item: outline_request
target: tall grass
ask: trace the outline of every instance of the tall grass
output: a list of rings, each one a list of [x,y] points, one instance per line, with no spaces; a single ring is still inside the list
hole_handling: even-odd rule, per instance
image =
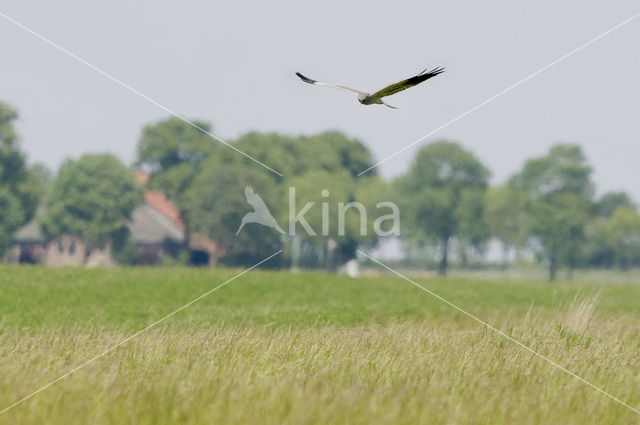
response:
[[[639,424],[638,415],[484,328],[426,321],[347,326],[343,327],[274,328],[261,326],[232,326],[193,330],[166,327],[144,334],[1,416],[0,424],[191,424],[214,423],[237,424],[354,424],[424,423],[437,424]],[[549,321],[511,328],[511,333],[546,355],[633,405],[640,404],[638,320],[615,326],[597,322],[591,330],[578,337],[557,333]],[[118,332],[82,329],[1,334],[0,403],[7,405],[126,336]]]
[[[132,340],[0,416],[0,424],[301,424],[629,424],[640,423],[640,416],[479,324],[444,308],[427,295],[394,278],[353,279],[325,275],[261,272],[250,274]],[[110,271],[19,269],[7,268],[0,278],[0,410],[118,342],[140,328],[228,278],[234,271],[152,270],[141,269]],[[637,285],[603,285],[504,283],[450,279],[420,281],[426,286],[481,317],[527,345],[631,405],[640,407],[640,322]]]

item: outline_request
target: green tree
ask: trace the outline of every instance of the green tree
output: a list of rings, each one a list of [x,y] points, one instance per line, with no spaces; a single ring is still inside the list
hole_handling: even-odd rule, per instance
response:
[[[136,165],[150,172],[149,188],[162,191],[168,198],[172,200],[179,211],[185,225],[185,235],[184,246],[189,245],[192,230],[191,224],[186,216],[189,208],[189,200],[187,195],[197,176],[202,169],[202,165],[218,150],[220,142],[216,141],[206,132],[212,132],[212,124],[199,120],[192,120],[196,127],[176,117],[170,117],[144,127],[137,146],[137,156]]]
[[[384,209],[381,213],[376,203],[388,200],[384,195],[387,191],[386,185],[377,177],[359,178],[353,177],[348,167],[331,172],[321,169],[313,170],[288,181],[287,185],[295,189],[295,201],[290,191],[288,205],[294,212],[289,212],[289,219],[298,214],[303,214],[300,221],[295,223],[295,243],[299,243],[303,254],[302,265],[310,267],[325,267],[330,270],[334,270],[340,265],[356,257],[357,248],[364,246],[371,247],[379,240],[373,226],[379,215],[390,214],[390,209]]]
[[[407,243],[436,245],[440,252],[439,273],[443,275],[447,273],[450,244],[453,238],[462,243],[466,242],[478,247],[487,234],[486,226],[483,222],[484,195],[486,190],[489,171],[473,154],[465,150],[456,143],[448,141],[441,141],[430,144],[421,149],[407,173],[399,178],[396,183],[398,191],[404,199],[402,209],[404,220],[403,234]]]
[[[640,256],[640,216],[635,208],[619,207],[612,215],[606,226],[606,233],[608,237],[608,241],[614,252],[616,262],[622,269],[629,269]]]
[[[39,200],[42,195],[43,188],[36,172],[31,172],[27,166],[25,156],[20,150],[15,129],[13,125],[18,116],[17,112],[9,106],[0,101],[0,256],[2,256],[11,241],[11,236],[18,227],[32,218],[35,213]]]
[[[276,221],[285,225],[281,215],[286,208],[284,203],[286,196],[280,185],[275,185],[269,175],[253,165],[211,164],[202,169],[185,195],[186,202],[185,216],[192,230],[213,239],[228,252],[221,262],[228,265],[252,265],[282,248],[282,235],[275,230],[256,224],[248,224],[236,235],[244,215],[253,209],[246,201],[245,188],[250,187],[263,199]],[[270,265],[276,264],[270,261]]]
[[[587,226],[586,231],[586,239],[584,249],[584,264],[588,266],[612,268],[616,263],[620,264],[619,257],[619,248],[614,241],[610,232],[612,230],[610,224],[611,218],[618,209],[633,210],[637,207],[628,194],[624,192],[608,192],[601,196],[595,203],[594,211],[596,215]]]
[[[45,164],[37,162],[32,165],[29,170],[30,176],[41,190],[43,194],[53,179],[53,173]]]
[[[509,252],[513,249],[521,245],[523,241],[523,236],[522,228],[524,209],[526,199],[522,194],[514,190],[508,185],[490,187],[485,194],[485,215],[484,219],[488,226],[492,235],[501,242],[503,250],[503,268],[506,268]]]
[[[83,155],[79,160],[66,160],[52,183],[48,198],[47,211],[41,219],[44,232],[50,237],[54,238],[64,234],[69,234],[79,237],[91,248],[105,247],[117,239],[116,245],[123,247],[127,245],[123,240],[123,232],[126,233],[126,225],[133,209],[142,199],[140,188],[135,182],[129,169],[114,156],[109,154]]]
[[[302,175],[312,170],[323,170],[329,172],[347,170],[353,177],[373,164],[373,156],[362,142],[357,139],[350,138],[337,131],[328,131],[308,136],[291,136],[274,133],[267,133],[251,132],[243,135],[233,142],[234,146],[254,158],[266,164],[283,175],[281,178],[274,173],[265,170],[275,182],[282,182],[288,178]],[[249,159],[229,149],[220,149],[215,156],[215,161],[219,164],[232,164],[248,166],[259,166]],[[375,175],[375,170],[373,170],[364,177]]]
[[[585,228],[585,239],[583,247],[584,265],[595,267],[609,268],[614,266],[616,258],[615,249],[611,244],[611,239],[608,230],[608,223],[609,219],[600,216],[596,216],[590,221]]]
[[[303,148],[303,153],[305,160],[303,172],[312,169],[319,169],[330,173],[337,172],[346,171],[350,176],[355,177],[361,172],[370,167],[373,163],[373,156],[364,144],[357,139],[349,138],[340,132],[334,131],[329,131],[310,136],[302,137],[299,141]],[[377,169],[373,169],[358,179],[377,176]],[[301,174],[300,171],[295,174]]]
[[[149,184],[151,188],[160,189],[170,198],[177,202],[180,208],[185,200],[182,196],[187,191],[200,169],[202,162],[210,156],[218,147],[219,142],[215,141],[206,133],[176,117],[172,117],[144,127],[137,146],[137,157],[136,164],[150,171],[151,177]],[[211,123],[195,120],[194,123],[203,130],[211,132]]]
[[[526,209],[525,224],[528,235],[536,239],[545,251],[549,266],[549,279],[554,280],[559,266],[564,263],[572,270],[578,262],[585,236],[585,228],[592,215],[593,207],[591,200],[593,195],[593,185],[591,181],[591,170],[579,146],[571,144],[560,144],[551,148],[547,155],[527,161],[521,172],[512,177],[510,184],[513,189],[526,195]]]
[[[609,219],[618,208],[635,208],[635,204],[626,192],[608,192],[601,197],[596,203],[596,211],[598,215]]]
[[[353,200],[357,191],[352,181],[355,175],[371,165],[373,156],[359,140],[349,138],[338,132],[326,132],[310,136],[290,136],[273,133],[250,132],[233,142],[234,146],[284,175],[279,176],[257,165],[252,161],[230,149],[220,149],[203,162],[186,194],[184,206],[186,220],[194,230],[207,235],[222,244],[227,250],[227,258],[221,261],[231,264],[250,264],[282,247],[289,254],[292,242],[274,230],[254,224],[248,225],[239,235],[235,235],[244,214],[252,210],[245,198],[244,186],[252,186],[264,200],[283,229],[288,230],[288,187],[300,184],[309,190],[299,190],[298,194],[302,197],[319,195],[322,188],[345,196],[344,203]],[[334,260],[338,263],[353,256],[357,245],[354,239],[340,239]],[[318,255],[316,241],[305,240],[306,251]],[[368,187],[365,183],[377,179],[375,173],[358,179],[362,187]]]

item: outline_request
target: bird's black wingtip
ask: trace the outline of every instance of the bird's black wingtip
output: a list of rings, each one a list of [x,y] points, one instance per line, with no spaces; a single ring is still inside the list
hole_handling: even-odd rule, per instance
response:
[[[296,72],[295,75],[297,76],[303,81],[307,83],[312,84],[316,83],[316,81],[305,76],[298,72]]]
[[[444,72],[446,68],[442,67],[437,67],[435,68],[431,69],[433,70],[427,72],[428,68],[426,68],[417,76],[423,75],[427,74],[426,75],[434,76]]]

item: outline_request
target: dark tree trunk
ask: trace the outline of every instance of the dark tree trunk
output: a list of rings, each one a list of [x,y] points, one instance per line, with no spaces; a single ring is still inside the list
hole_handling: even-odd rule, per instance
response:
[[[556,276],[557,268],[557,261],[556,256],[552,254],[550,258],[549,269],[549,281],[554,281]]]
[[[442,248],[442,254],[438,269],[438,274],[442,276],[445,276],[447,272],[448,264],[448,251],[449,237],[444,237],[442,240],[441,244]]]
[[[507,270],[508,266],[510,248],[509,244],[503,242],[502,251],[502,262],[501,269],[503,272]]]

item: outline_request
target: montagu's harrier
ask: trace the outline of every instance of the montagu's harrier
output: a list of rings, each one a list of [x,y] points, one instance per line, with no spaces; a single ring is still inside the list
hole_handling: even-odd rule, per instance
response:
[[[444,68],[440,67],[427,72],[426,69],[417,75],[386,87],[372,94],[352,89],[347,87],[316,81],[305,76],[298,72],[295,74],[303,81],[313,85],[330,87],[346,91],[357,95],[359,102],[364,105],[379,104],[383,104],[391,108],[398,109],[383,102],[381,98],[392,95],[396,93],[419,84],[426,80],[444,72]]]

